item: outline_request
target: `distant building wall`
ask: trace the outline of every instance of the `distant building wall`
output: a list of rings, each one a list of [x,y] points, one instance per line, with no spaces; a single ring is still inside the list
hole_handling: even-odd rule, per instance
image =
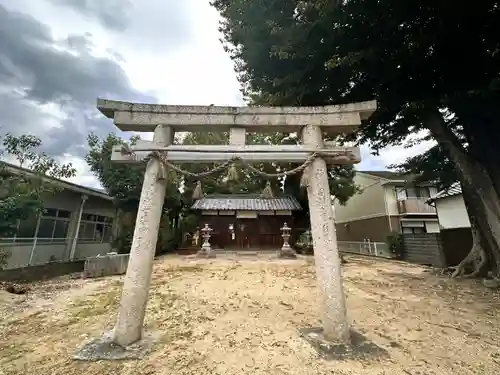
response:
[[[393,231],[400,232],[400,222],[399,217],[395,216],[390,217],[388,216],[380,216],[378,217],[351,221],[344,223],[336,223],[336,232],[338,241],[352,241],[357,242],[369,239],[370,241],[381,242],[385,242],[389,234]]]
[[[335,211],[335,217],[336,223],[341,223],[356,220],[371,219],[369,218],[384,216],[386,215],[386,207],[384,197],[384,187],[381,180],[367,176],[359,172],[354,178],[354,183],[362,189],[361,193],[356,194],[350,198],[345,206],[340,204],[337,201],[334,205]]]

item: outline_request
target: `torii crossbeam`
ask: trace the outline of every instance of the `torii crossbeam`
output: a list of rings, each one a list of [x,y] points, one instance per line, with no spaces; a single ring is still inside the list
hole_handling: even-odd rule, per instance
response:
[[[237,158],[246,162],[278,161],[303,162],[313,154],[318,156],[306,167],[309,182],[307,187],[316,272],[323,299],[323,336],[329,340],[346,344],[350,340],[335,229],[333,208],[328,183],[327,164],[352,164],[360,162],[359,148],[353,147],[341,147],[323,141],[323,134],[336,135],[352,132],[376,110],[376,102],[372,101],[342,105],[307,107],[231,107],[209,106],[180,106],[132,103],[98,99],[97,107],[107,117],[114,120],[115,125],[122,131],[154,132],[153,142],[141,141],[134,146],[116,147],[113,151],[112,161],[135,163],[145,160],[152,151],[163,153],[164,159],[170,163],[222,162]],[[124,348],[141,340],[146,305],[166,185],[164,167],[157,158],[148,158],[127,272],[125,277],[118,319],[111,341]],[[230,131],[230,145],[200,146],[172,145],[175,131]],[[252,146],[244,144],[247,132],[297,132],[301,135],[302,145],[294,146]]]

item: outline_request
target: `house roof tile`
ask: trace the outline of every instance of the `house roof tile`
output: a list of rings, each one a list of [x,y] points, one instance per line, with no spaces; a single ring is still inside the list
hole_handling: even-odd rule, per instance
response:
[[[462,191],[461,186],[459,182],[454,182],[449,188],[442,190],[439,192],[434,196],[429,199],[429,202],[432,202],[436,200],[441,199],[448,197],[462,194]]]

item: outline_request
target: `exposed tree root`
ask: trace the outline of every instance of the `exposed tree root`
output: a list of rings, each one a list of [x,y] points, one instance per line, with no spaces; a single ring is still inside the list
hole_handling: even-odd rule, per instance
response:
[[[451,276],[453,278],[461,277],[466,278],[472,278],[480,276],[484,271],[484,269],[487,263],[487,258],[486,253],[478,241],[474,241],[473,247],[469,253],[462,261],[459,265],[454,268],[454,271]]]
[[[478,241],[475,240],[477,236],[474,236],[474,243],[470,252],[458,266],[449,268],[454,270],[450,278],[473,278],[485,275],[486,267],[488,262],[486,253]],[[482,282],[485,287],[493,289],[500,287],[500,278],[495,274],[492,278],[484,279]]]

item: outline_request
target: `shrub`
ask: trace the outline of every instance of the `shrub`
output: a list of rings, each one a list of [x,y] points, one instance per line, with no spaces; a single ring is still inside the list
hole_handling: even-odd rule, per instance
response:
[[[295,247],[299,253],[307,255],[312,255],[314,252],[313,248],[311,231],[307,230],[300,235],[295,243]]]
[[[182,230],[179,228],[172,228],[171,224],[167,217],[164,217],[160,225],[159,236],[156,251],[156,255],[158,255],[174,251],[181,246],[182,236]]]
[[[124,230],[120,232],[120,234],[113,240],[112,244],[112,248],[117,250],[116,251],[120,254],[126,254],[130,253],[133,237],[133,230]]]
[[[387,236],[386,240],[387,246],[388,244],[389,249],[395,258],[399,258],[403,255],[404,247],[404,239],[403,235],[397,232],[393,232]]]

